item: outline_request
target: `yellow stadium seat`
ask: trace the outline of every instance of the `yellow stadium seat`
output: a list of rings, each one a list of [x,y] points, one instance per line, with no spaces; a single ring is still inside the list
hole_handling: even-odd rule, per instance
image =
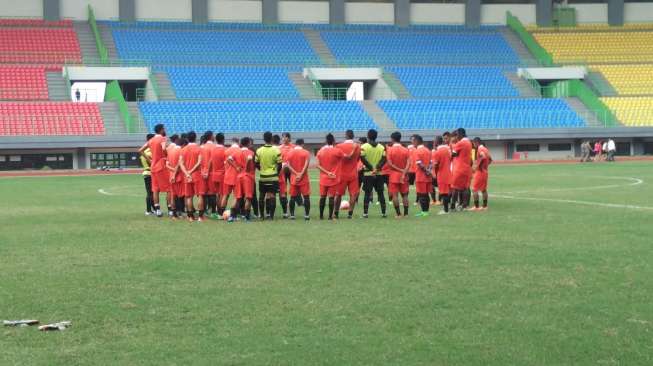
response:
[[[653,31],[631,31],[627,32],[613,31],[606,32],[595,31],[591,32],[534,32],[534,37],[553,57],[555,62],[564,63],[586,63],[590,64],[603,63],[638,63],[653,62]]]
[[[624,125],[634,127],[649,126],[653,126],[653,97],[605,97],[600,99],[614,112],[616,116]]]
[[[615,89],[619,95],[653,94],[653,64],[618,64],[616,65],[591,65],[590,70],[601,72]]]

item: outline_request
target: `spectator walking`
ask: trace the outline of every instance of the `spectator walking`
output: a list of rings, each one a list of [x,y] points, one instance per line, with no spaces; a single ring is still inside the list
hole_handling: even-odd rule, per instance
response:
[[[594,153],[595,161],[599,161],[601,160],[602,148],[602,142],[599,140],[597,140],[594,145]]]
[[[581,147],[581,158],[580,163],[586,162],[590,162],[591,160],[590,156],[591,152],[591,147],[590,142],[587,140],[582,142]]]
[[[614,156],[616,152],[616,145],[613,139],[611,138],[610,138],[607,143],[607,161],[615,162],[614,157]]]

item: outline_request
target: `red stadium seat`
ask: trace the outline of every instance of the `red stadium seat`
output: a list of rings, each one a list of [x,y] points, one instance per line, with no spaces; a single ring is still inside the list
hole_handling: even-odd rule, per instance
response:
[[[98,104],[88,103],[58,102],[9,102],[0,104],[0,136],[10,136],[23,135],[32,136],[43,135],[47,136],[62,135],[103,135],[105,131]]]
[[[0,63],[6,63],[54,65],[61,65],[67,63],[81,63],[82,59],[79,44],[76,33],[72,27],[57,28],[35,27],[24,28],[22,27],[5,27],[0,29]]]
[[[48,100],[48,93],[47,82],[45,72],[45,68],[41,67],[24,67],[0,66],[0,100]]]

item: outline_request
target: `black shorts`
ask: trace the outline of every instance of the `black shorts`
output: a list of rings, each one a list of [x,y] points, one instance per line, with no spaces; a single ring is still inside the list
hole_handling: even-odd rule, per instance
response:
[[[409,185],[414,185],[415,183],[415,173],[409,171],[408,176]]]
[[[275,193],[275,194],[279,192],[279,184],[278,180],[276,181],[259,181],[259,191],[261,195],[265,194],[266,193]]]

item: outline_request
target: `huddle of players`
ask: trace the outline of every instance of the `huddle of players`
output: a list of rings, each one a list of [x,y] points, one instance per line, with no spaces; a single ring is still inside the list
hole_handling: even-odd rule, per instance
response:
[[[151,154],[152,192],[156,215],[162,217],[158,193],[167,192],[168,214],[174,218],[181,217],[184,210],[189,221],[202,221],[210,208],[212,218],[222,218],[231,194],[235,198],[230,208],[229,222],[234,222],[239,215],[245,220],[251,220],[251,213],[262,219],[273,219],[276,211],[276,196],[278,192],[284,218],[294,219],[296,205],[304,206],[304,219],[309,221],[311,204],[310,197],[311,187],[309,174],[310,152],[304,148],[304,139],[298,139],[292,145],[290,133],[284,133],[282,138],[269,132],[263,134],[264,145],[254,151],[252,138],[232,139],[230,146],[225,146],[225,135],[205,132],[198,146],[196,132],[171,136],[168,143],[164,126],[160,124],[155,127],[155,133],[139,151],[142,155],[148,149]],[[367,218],[374,190],[377,194],[382,217],[386,217],[385,185],[398,218],[408,216],[408,198],[409,186],[414,183],[421,211],[414,216],[420,217],[429,216],[429,196],[436,185],[443,206],[442,215],[454,209],[466,209],[470,201],[470,185],[474,193],[474,211],[487,209],[488,167],[492,160],[488,150],[478,138],[471,142],[462,128],[435,138],[433,151],[426,147],[420,134],[411,136],[411,143],[407,148],[401,144],[401,133],[394,132],[387,147],[377,142],[377,131],[369,130],[366,137],[354,142],[354,131],[345,131],[346,141],[336,144],[333,134],[326,134],[325,145],[316,153],[317,167],[320,173],[319,184],[319,203],[320,219],[324,219],[327,206],[329,219],[338,219],[342,198],[347,192],[350,197],[347,217],[351,219],[362,186],[364,193],[362,218]],[[258,198],[256,194],[255,171],[259,169]],[[479,191],[483,197],[483,206],[479,207]],[[197,208],[193,205],[197,196]]]

